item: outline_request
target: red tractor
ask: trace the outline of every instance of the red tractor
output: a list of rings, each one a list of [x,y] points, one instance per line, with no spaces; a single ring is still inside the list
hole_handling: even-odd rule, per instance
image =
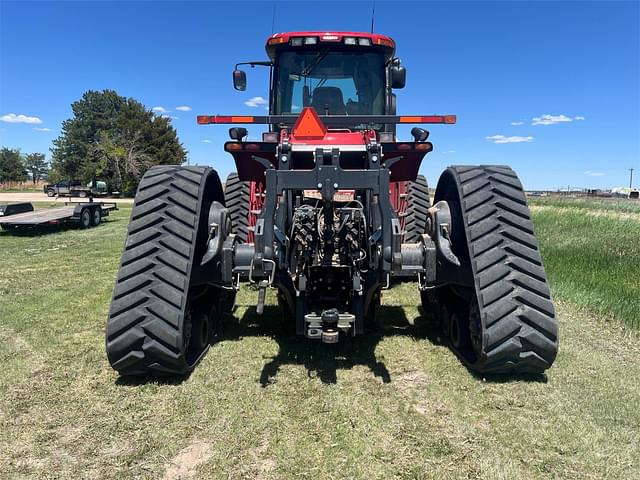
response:
[[[426,180],[419,173],[420,162],[433,149],[426,130],[414,126],[411,141],[396,140],[396,124],[454,124],[455,115],[396,115],[395,89],[404,88],[406,73],[395,53],[395,41],[384,35],[347,32],[303,32],[272,35],[265,45],[269,60],[242,63],[271,69],[268,116],[198,116],[198,124],[267,124],[261,141],[247,140],[247,128],[231,127],[224,149],[233,156],[238,171],[229,176],[224,188],[215,170],[208,167],[153,166],[140,181],[107,324],[106,340],[109,363],[123,375],[173,375],[191,372],[214,339],[222,316],[231,311],[240,282],[251,282],[258,289],[257,312],[262,313],[267,289],[275,289],[287,323],[298,335],[326,343],[361,334],[374,323],[381,292],[394,281],[415,280],[425,314],[434,317],[453,350],[471,370],[487,373],[541,373],[552,365],[558,348],[558,328],[551,296],[522,186],[515,173],[507,166],[450,166],[439,178],[432,207]],[[246,75],[237,65],[233,73],[234,88],[245,91]]]

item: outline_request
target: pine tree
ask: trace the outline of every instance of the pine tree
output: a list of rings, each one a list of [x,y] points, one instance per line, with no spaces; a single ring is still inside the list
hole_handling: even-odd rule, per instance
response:
[[[141,177],[147,169],[154,165],[163,164],[182,164],[186,159],[186,153],[174,129],[167,118],[157,116],[138,101],[120,96],[114,90],[105,90],[101,92],[87,91],[80,100],[72,104],[73,118],[64,121],[61,136],[54,141],[52,168],[60,178],[79,178],[86,184],[95,178],[107,181],[110,188],[128,194],[133,194]]]

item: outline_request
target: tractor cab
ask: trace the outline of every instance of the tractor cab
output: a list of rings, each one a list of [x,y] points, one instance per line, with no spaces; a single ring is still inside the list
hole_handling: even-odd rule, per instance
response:
[[[399,60],[394,58],[395,44],[391,38],[382,35],[350,32],[325,33],[320,32],[296,32],[272,35],[267,41],[266,49],[270,62],[247,62],[248,66],[267,65],[271,67],[271,91],[269,109],[271,115],[299,115],[305,107],[312,107],[320,115],[354,116],[353,123],[346,122],[343,126],[355,129],[384,129],[384,124],[360,124],[358,116],[395,115],[395,96],[392,92],[392,88],[404,88],[406,73]],[[240,91],[246,88],[246,74],[237,68],[234,72],[234,87]]]

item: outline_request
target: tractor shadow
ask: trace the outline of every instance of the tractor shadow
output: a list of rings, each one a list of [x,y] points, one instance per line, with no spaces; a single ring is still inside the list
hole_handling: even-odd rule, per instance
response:
[[[278,353],[263,366],[259,379],[260,384],[264,387],[274,384],[281,368],[285,365],[297,365],[304,366],[310,378],[316,378],[325,384],[336,384],[338,370],[350,370],[357,366],[366,366],[373,376],[379,378],[382,383],[392,383],[392,378],[386,364],[377,357],[375,352],[379,343],[386,337],[399,336],[408,337],[417,341],[426,340],[434,345],[447,348],[450,354],[456,357],[472,377],[479,382],[499,383],[524,382],[547,383],[547,376],[543,374],[510,374],[494,375],[480,374],[472,370],[450,345],[447,339],[443,336],[439,327],[430,316],[422,313],[410,323],[402,306],[383,305],[378,307],[376,329],[355,337],[341,337],[338,344],[325,344],[317,340],[311,340],[286,332],[281,310],[276,306],[265,306],[263,315],[258,315],[254,306],[240,305],[246,308],[244,314],[239,318],[228,314],[222,323],[222,330],[211,344],[223,341],[240,341],[246,337],[269,337],[278,343]],[[191,373],[180,376],[134,376],[118,377],[115,383],[120,386],[137,386],[153,383],[164,386],[178,386],[190,377]]]
[[[226,323],[220,340],[238,340],[247,336],[269,336],[278,343],[279,352],[265,364],[260,375],[260,383],[264,388],[274,383],[280,369],[285,365],[303,365],[310,378],[316,378],[326,384],[337,384],[337,370],[349,370],[359,365],[366,366],[374,376],[384,383],[389,383],[393,380],[385,364],[375,354],[376,347],[383,338],[394,335],[415,336],[414,326],[409,323],[402,307],[394,306],[379,306],[379,328],[374,332],[368,332],[356,337],[341,337],[340,342],[336,344],[325,344],[319,341],[311,340],[285,333],[281,310],[274,306],[266,306],[262,316],[258,316],[254,308],[248,308],[240,319]]]

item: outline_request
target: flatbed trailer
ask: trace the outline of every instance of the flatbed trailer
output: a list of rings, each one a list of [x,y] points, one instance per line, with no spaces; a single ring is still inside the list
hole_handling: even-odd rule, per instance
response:
[[[9,208],[17,205],[8,205],[0,210],[0,227],[8,230],[33,227],[68,224],[74,224],[82,228],[89,228],[99,225],[104,217],[108,216],[111,211],[118,210],[117,204],[113,202],[95,202],[91,201],[75,203],[66,202],[64,206],[34,210],[32,203],[20,204],[20,208]],[[20,209],[23,213],[11,213]]]

